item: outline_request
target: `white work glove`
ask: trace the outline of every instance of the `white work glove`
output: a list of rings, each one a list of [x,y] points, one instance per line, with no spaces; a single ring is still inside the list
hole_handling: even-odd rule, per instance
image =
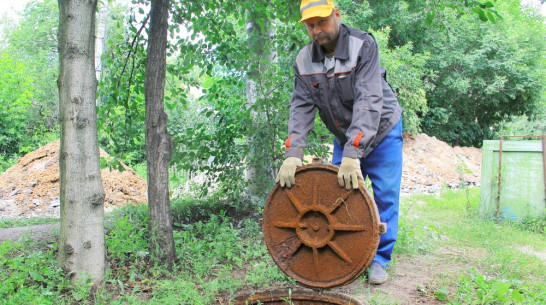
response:
[[[280,182],[280,186],[283,187],[287,186],[289,188],[295,184],[295,172],[297,167],[302,166],[302,162],[300,158],[293,157],[286,158],[281,167],[276,178],[275,182]]]
[[[364,184],[364,179],[361,171],[360,164],[360,160],[357,158],[343,157],[338,173],[338,182],[341,187],[345,187],[348,191],[351,187],[352,182],[352,189],[359,189],[359,181]]]

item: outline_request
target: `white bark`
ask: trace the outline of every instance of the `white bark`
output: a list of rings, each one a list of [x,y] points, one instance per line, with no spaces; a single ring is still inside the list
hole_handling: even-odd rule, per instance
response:
[[[60,181],[61,227],[58,261],[61,266],[73,281],[84,276],[91,276],[94,283],[99,284],[105,273],[106,265],[106,252],[104,232],[104,215],[103,206],[105,194],[101,183],[96,110],[95,105],[96,85],[94,58],[96,0],[59,0],[59,22],[58,43],[60,67],[58,83],[61,136],[60,159]]]
[[[96,77],[99,81],[100,79],[103,67],[102,62],[102,56],[104,52],[105,44],[107,23],[108,9],[108,3],[104,2],[99,10],[98,15],[97,31],[95,47],[95,62]]]
[[[254,105],[260,97],[261,91],[257,82],[261,73],[266,73],[268,66],[276,62],[277,56],[275,48],[269,50],[265,50],[267,43],[276,32],[275,24],[270,20],[265,21],[265,29],[261,29],[253,17],[253,12],[247,12],[247,20],[246,24],[247,40],[250,49],[254,54],[254,58],[258,61],[257,68],[248,72],[246,83],[246,92],[248,107]],[[250,191],[253,195],[258,195],[264,191],[264,183],[259,179],[264,179],[268,176],[274,177],[273,173],[269,173],[271,166],[263,166],[267,164],[263,159],[261,164],[247,164],[247,168],[245,174],[247,180],[251,182]],[[263,145],[259,139],[253,138],[248,138],[249,145],[255,147]],[[252,113],[254,122],[264,116],[254,111]],[[257,160],[258,156],[251,156],[246,160]]]

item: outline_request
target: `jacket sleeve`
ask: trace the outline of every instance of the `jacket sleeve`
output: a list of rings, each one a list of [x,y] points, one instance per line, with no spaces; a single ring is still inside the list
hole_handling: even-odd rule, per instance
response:
[[[285,143],[285,157],[295,157],[303,159],[304,154],[304,150],[307,144],[308,135],[314,124],[316,109],[310,91],[299,72],[296,63],[293,67],[295,78],[294,87],[290,104],[290,113],[288,125],[288,138]]]
[[[369,33],[364,36],[364,41],[359,53],[359,58],[355,70],[354,101],[351,125],[347,130],[346,134],[348,141],[344,144],[343,157],[360,158],[365,157],[364,152],[372,143],[378,131],[383,103],[382,81],[379,62],[378,48],[374,38]]]

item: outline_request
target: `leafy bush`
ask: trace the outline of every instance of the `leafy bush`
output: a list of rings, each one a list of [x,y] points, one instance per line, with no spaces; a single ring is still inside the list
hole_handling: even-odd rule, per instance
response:
[[[44,245],[33,241],[27,238],[23,238],[22,242],[5,241],[0,244],[0,278],[3,282],[0,286],[0,304],[55,304],[69,286],[64,273],[57,265],[55,258],[56,244],[52,248],[48,248]]]

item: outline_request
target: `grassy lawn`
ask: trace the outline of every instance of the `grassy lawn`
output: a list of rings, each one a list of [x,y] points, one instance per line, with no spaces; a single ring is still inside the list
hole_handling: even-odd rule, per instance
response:
[[[143,206],[129,206],[108,214],[106,222],[109,268],[103,289],[93,292],[87,280],[77,285],[69,285],[63,272],[56,265],[57,243],[23,238],[17,242],[3,242],[0,248],[0,304],[66,304],[76,302],[94,304],[230,304],[237,294],[273,288],[296,288],[297,284],[279,270],[267,252],[259,224],[260,208],[247,204],[238,204],[237,208],[225,203],[182,200],[173,203],[173,216],[175,220],[175,237],[178,262],[173,272],[168,272],[147,252],[147,208]],[[385,285],[377,287],[367,286],[364,275],[344,290],[367,304],[410,304],[403,291],[397,291],[397,282],[408,282],[400,275],[406,272],[418,278],[421,271],[423,282],[405,283],[424,301],[440,304],[546,304],[546,244],[544,220],[530,219],[518,224],[477,217],[479,189],[465,189],[457,191],[445,191],[436,195],[417,195],[402,198],[399,236],[394,259],[389,269],[392,280]]]

